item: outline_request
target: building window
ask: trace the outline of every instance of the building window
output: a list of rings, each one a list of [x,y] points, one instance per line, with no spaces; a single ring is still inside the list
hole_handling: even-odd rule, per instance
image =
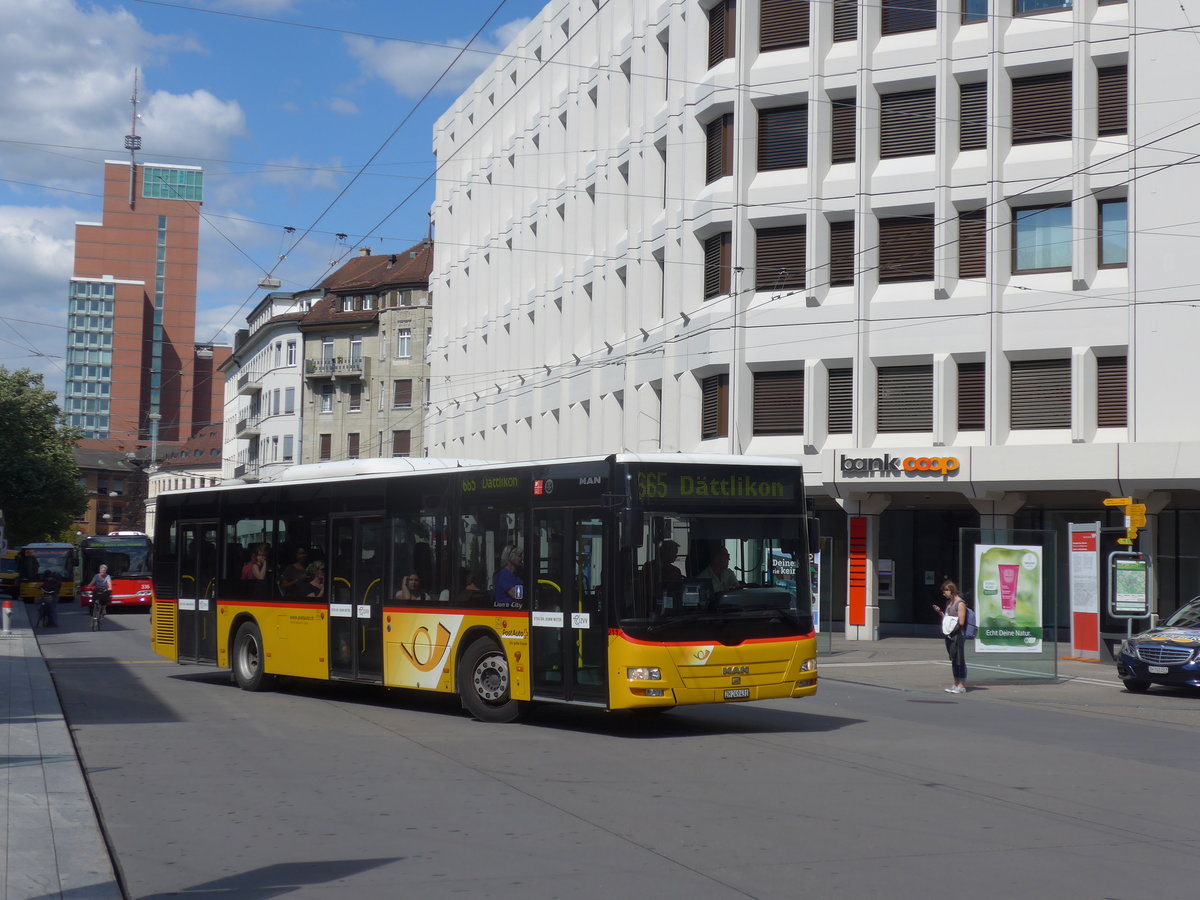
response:
[[[325,413],[331,413],[333,408],[334,386],[330,384],[321,385],[320,412]]]
[[[277,368],[281,366],[282,362],[282,342],[276,342],[274,346],[274,367]]]
[[[361,335],[356,335],[351,337],[350,342],[350,359],[352,363],[361,363],[363,341]]]
[[[808,112],[806,104],[793,106],[758,110],[758,145],[757,166],[759,172],[807,166],[808,124]]]
[[[798,47],[805,47],[809,45],[810,16],[810,3],[806,0],[762,0],[760,10],[760,53]]]
[[[830,223],[830,277],[829,282],[831,286],[850,286],[854,284],[855,269],[854,246],[854,221]]]
[[[857,12],[858,0],[833,0],[833,41],[838,42],[855,40],[857,36]]]
[[[362,393],[363,385],[360,381],[349,384],[349,411],[354,412],[360,411],[362,407]]]
[[[1099,136],[1127,134],[1128,114],[1127,81],[1127,69],[1124,65],[1098,69],[1098,132]]]
[[[798,435],[804,432],[804,373],[803,368],[791,371],[763,372],[754,372],[753,397],[753,434],[758,435]]]
[[[272,398],[271,402],[272,406],[271,411],[271,415],[279,415],[282,409],[281,404],[281,389],[277,388],[272,391]]]
[[[806,231],[803,225],[778,228],[756,230],[756,254],[755,291],[775,291],[789,289],[803,289],[805,285],[806,253]]]
[[[332,457],[332,435],[327,433],[317,435],[319,436],[319,460],[330,460]]]
[[[828,369],[827,420],[828,434],[850,434],[852,430],[853,392],[853,371],[851,367]]]
[[[1015,15],[1053,11],[1058,11],[1071,9],[1073,0],[1013,0],[1013,10]]]
[[[964,362],[957,365],[958,384],[957,389],[957,427],[959,431],[982,431],[985,427],[985,366],[983,362]]]
[[[1072,138],[1072,79],[1070,71],[1013,79],[1012,84],[1012,144],[1022,144],[1067,140]]]
[[[722,232],[706,239],[704,243],[704,300],[730,292],[731,253],[731,232]]]
[[[963,0],[961,21],[965,24],[976,22],[985,22],[988,14],[988,0]]]
[[[728,400],[729,378],[728,374],[720,374],[701,379],[701,439],[708,439],[729,436],[728,410]]]
[[[1071,266],[1073,234],[1071,205],[1067,203],[1062,205],[1030,207],[1013,210],[1013,272],[1060,271],[1069,270]]]
[[[1012,361],[1011,365],[1011,404],[1010,427],[1014,430],[1057,428],[1069,428],[1071,423],[1071,367],[1069,358],[1040,360]]]
[[[986,209],[960,211],[958,216],[959,228],[959,257],[958,278],[986,278],[986,242],[987,228]]]
[[[932,154],[935,149],[936,116],[935,111],[935,90],[930,89],[886,94],[880,96],[880,158],[891,158],[917,155]]]
[[[1097,357],[1097,391],[1098,427],[1127,427],[1127,356]]]
[[[879,433],[922,432],[932,430],[932,366],[928,365],[881,367],[877,373],[877,429]]]
[[[322,361],[329,362],[333,361],[334,341],[332,336],[322,337],[321,350],[321,357]]]
[[[732,174],[733,140],[733,114],[725,114],[715,119],[706,126],[706,184]]]
[[[708,67],[712,68],[724,60],[734,56],[735,48],[735,26],[736,0],[720,0],[717,4],[710,9],[708,14],[709,26]]]
[[[359,433],[347,433],[347,459],[358,459],[360,451],[360,437]]]
[[[905,217],[882,218],[879,222],[879,283],[892,283],[931,280],[934,276],[934,225],[932,217]]]
[[[412,404],[412,379],[398,379],[393,381],[393,409],[404,409],[411,408]]]
[[[988,136],[987,119],[987,83],[982,81],[960,85],[959,151],[965,151],[979,149],[986,149]]]
[[[890,35],[915,31],[937,29],[937,0],[882,0],[882,35]]]
[[[856,102],[854,97],[844,99],[831,99],[831,162],[835,164],[856,162]]]
[[[392,457],[409,457],[411,450],[411,432],[408,430],[397,430],[392,432]]]
[[[295,387],[289,387],[284,390],[284,414],[293,414],[295,411]]]
[[[292,461],[294,458],[294,435],[285,435],[283,439],[283,461],[288,462]]]
[[[410,358],[412,355],[412,333],[411,328],[400,328],[397,332],[397,358]]]
[[[1123,199],[1099,201],[1099,265],[1103,267],[1123,267],[1127,265],[1128,255],[1128,222],[1127,201]]]
[[[289,341],[286,346],[286,365],[290,366],[294,366],[297,360],[296,355],[297,346],[295,341]]]

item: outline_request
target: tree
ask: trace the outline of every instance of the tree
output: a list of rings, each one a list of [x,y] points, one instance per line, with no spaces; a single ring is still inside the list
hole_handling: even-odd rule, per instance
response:
[[[4,512],[10,545],[45,539],[63,531],[86,510],[89,500],[71,451],[81,435],[79,431],[67,425],[65,415],[57,406],[55,393],[45,389],[42,376],[25,369],[11,372],[0,365],[0,509]]]

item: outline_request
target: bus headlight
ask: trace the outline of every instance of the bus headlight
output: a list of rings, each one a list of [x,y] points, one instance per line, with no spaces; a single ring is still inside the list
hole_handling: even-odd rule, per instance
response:
[[[657,667],[631,667],[627,669],[627,678],[631,681],[656,681],[661,680],[661,670]]]
[[[817,658],[814,657],[803,660],[800,667],[800,672],[805,672],[816,671],[817,667]]]
[[[147,589],[137,591],[137,597],[152,597],[152,590]]]

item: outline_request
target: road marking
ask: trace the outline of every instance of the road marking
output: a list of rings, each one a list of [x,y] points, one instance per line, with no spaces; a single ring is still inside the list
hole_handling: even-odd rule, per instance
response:
[[[75,667],[105,665],[176,665],[172,661],[164,660],[73,660],[47,658],[47,663],[57,667]]]

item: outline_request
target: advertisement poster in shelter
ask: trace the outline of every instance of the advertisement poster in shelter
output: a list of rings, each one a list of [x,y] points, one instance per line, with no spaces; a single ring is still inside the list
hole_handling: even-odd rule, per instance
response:
[[[1013,546],[980,544],[975,546],[975,600],[978,629],[975,641],[975,652],[1041,652],[1043,632],[1042,607],[1042,549],[1037,546]]]

